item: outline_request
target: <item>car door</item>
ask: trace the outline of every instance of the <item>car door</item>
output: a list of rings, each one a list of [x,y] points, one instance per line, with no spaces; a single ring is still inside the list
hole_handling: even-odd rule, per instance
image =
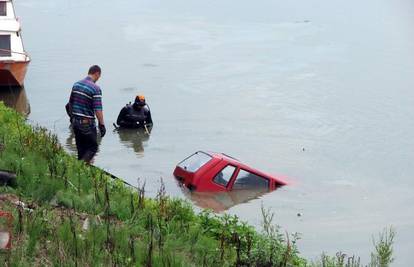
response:
[[[218,172],[216,174],[213,178],[212,181],[214,184],[219,186],[227,190],[229,190],[229,186],[235,173],[236,173],[237,167],[231,164],[228,164]]]
[[[231,190],[241,190],[258,189],[269,190],[270,188],[270,183],[269,179],[265,177],[244,169],[240,169],[236,175],[236,176],[233,183],[231,183]]]

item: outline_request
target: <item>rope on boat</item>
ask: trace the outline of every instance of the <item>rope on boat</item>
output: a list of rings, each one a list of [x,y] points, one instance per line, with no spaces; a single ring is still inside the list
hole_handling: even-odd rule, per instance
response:
[[[18,54],[28,56],[28,53],[24,52],[18,52],[7,49],[4,49],[0,48],[0,51],[14,53],[14,54]]]
[[[4,49],[0,48],[0,52],[7,52],[12,54],[16,54],[25,56],[25,60],[27,60],[29,57],[28,53],[24,52],[18,52],[7,49]],[[7,57],[6,55],[5,57]]]

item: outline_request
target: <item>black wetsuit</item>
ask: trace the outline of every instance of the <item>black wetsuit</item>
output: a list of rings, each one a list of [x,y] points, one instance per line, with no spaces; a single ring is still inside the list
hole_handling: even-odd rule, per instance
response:
[[[149,108],[148,105],[141,106],[134,104],[129,104],[124,107],[121,110],[117,119],[117,123],[120,127],[129,128],[140,128],[145,126],[143,125],[151,125],[153,124],[151,116],[151,113]]]

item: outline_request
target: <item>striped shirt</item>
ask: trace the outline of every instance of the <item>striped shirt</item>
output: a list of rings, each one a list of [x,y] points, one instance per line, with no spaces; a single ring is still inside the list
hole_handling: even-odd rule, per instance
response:
[[[70,98],[70,102],[72,107],[72,114],[79,117],[84,117],[94,119],[95,115],[95,111],[102,110],[102,93],[100,87],[94,83],[92,79],[89,76],[84,79],[75,83],[73,86]]]

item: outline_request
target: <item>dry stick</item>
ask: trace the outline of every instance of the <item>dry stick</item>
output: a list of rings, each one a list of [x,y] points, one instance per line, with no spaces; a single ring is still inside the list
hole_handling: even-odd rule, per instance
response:
[[[48,167],[51,179],[52,177],[53,179],[53,168],[54,170],[53,165],[53,161],[49,159],[48,160]]]
[[[53,242],[55,242],[55,246],[53,246],[55,249],[55,254],[59,262],[59,265],[62,266],[64,261],[64,257],[62,252],[61,249],[61,244],[59,239],[59,235],[55,234],[53,234]],[[58,233],[59,224],[52,224],[53,229],[53,233]],[[61,213],[60,218],[62,220],[63,213],[62,215]]]
[[[207,262],[206,255],[208,253],[204,252],[203,255],[203,267],[206,266],[207,266]]]
[[[2,136],[2,141],[0,143],[0,155],[1,159],[3,156],[3,152],[5,149],[5,145],[6,147],[5,142],[5,138],[6,137]]]
[[[7,250],[6,253],[6,258],[4,262],[5,266],[12,266],[10,265],[11,259],[11,250]]]
[[[240,251],[241,253],[241,241],[240,236],[236,233],[234,233],[234,239],[235,239],[237,244],[236,251],[236,265],[237,267],[241,266]]]
[[[92,229],[92,258],[95,257],[95,249],[96,247],[95,244],[96,239],[97,241],[96,236],[96,227],[97,227],[95,222],[94,222],[91,227]]]
[[[61,181],[63,178],[64,182],[65,188],[66,190],[68,186],[68,180],[67,182],[68,178],[66,176],[67,169],[67,165],[65,163],[63,169],[61,176]]]
[[[129,239],[130,253],[132,261],[132,263],[135,263],[136,262],[135,249],[135,243],[134,238],[131,232]]]
[[[40,226],[42,228],[46,228],[44,229],[48,232],[50,230],[45,224],[45,222],[48,220],[44,218],[47,218],[48,212],[45,208],[42,212],[43,213],[42,215],[43,219]],[[41,235],[39,239],[39,240],[41,243],[42,248],[40,249],[45,251],[47,250],[47,246],[46,237],[45,235]],[[46,261],[48,260],[46,259],[45,259]]]
[[[159,203],[159,217],[161,218],[165,218],[166,208],[166,192],[164,183],[162,178],[161,177],[160,183],[160,187],[157,194],[157,199]]]
[[[90,254],[90,242],[88,242],[88,238],[84,238],[84,254],[83,254],[86,259],[91,258],[92,258]]]
[[[224,249],[225,251],[224,244],[225,239],[224,234],[224,228],[225,230],[226,226],[224,226],[220,236],[220,247],[221,253],[220,257],[221,263],[223,263],[224,257]]]
[[[57,246],[56,250],[56,254],[59,262],[59,265],[62,266],[63,264],[63,262],[61,250],[61,246],[60,241],[58,235],[54,235],[54,238]],[[54,229],[55,234],[56,233],[58,232],[57,227]]]
[[[75,266],[78,266],[78,261],[77,263],[78,258],[78,254],[77,239],[75,226],[73,221],[72,212],[69,212],[69,216],[71,232],[72,232],[73,236],[75,251]],[[74,203],[72,203],[73,205],[73,209],[74,207]]]
[[[287,246],[286,251],[284,254],[284,257],[283,262],[281,266],[284,267],[288,266],[287,265],[287,261],[288,262],[291,250],[291,246],[288,232],[286,230],[285,234],[286,233]]]
[[[146,182],[144,182],[144,184],[140,187],[138,189],[139,193],[138,198],[138,209],[142,210],[143,208],[144,210],[145,203],[144,199],[145,195],[145,188]]]
[[[166,199],[165,194],[166,196],[165,186],[163,182],[162,177],[160,181],[161,184],[159,190],[157,194],[157,199],[159,207],[158,210],[158,214],[157,218],[159,231],[158,244],[160,256],[162,254],[163,250],[163,222],[165,222],[166,218]]]
[[[99,195],[98,187],[97,182],[97,178],[95,173],[93,176],[94,184],[94,188],[95,202],[96,202],[100,204],[101,202]],[[101,174],[101,178],[100,178],[102,182],[103,176],[102,172]]]
[[[134,196],[131,190],[130,197],[130,205],[131,215],[131,219],[134,215],[135,211],[134,203],[134,199],[133,198]]]
[[[246,239],[247,237],[247,255],[248,261],[251,257],[251,253],[252,243],[252,238],[249,232],[248,233]]]
[[[161,257],[163,253],[163,234],[162,230],[163,226],[163,221],[159,216],[158,219],[158,226],[159,230],[158,243],[159,253]]]
[[[153,223],[152,215],[150,213],[148,216],[148,221],[150,229],[150,243],[148,249],[148,255],[146,263],[146,267],[152,267],[152,263],[153,245],[153,236],[154,232]]]
[[[275,252],[275,240],[273,239],[271,239],[270,255],[269,262],[270,266],[273,266],[273,256]]]
[[[110,232],[110,217],[109,219],[110,213],[110,203],[108,187],[107,181],[105,184],[105,212],[106,216],[105,223],[106,221],[107,239],[106,241],[107,245],[107,249],[108,249],[111,254],[112,252],[112,248]]]
[[[18,231],[19,237],[23,232],[23,222],[24,224],[23,219],[23,209],[22,205],[18,205]],[[21,198],[20,192],[19,194],[19,203],[22,203]]]
[[[79,167],[78,172],[78,194],[80,197],[81,193],[81,170]]]

